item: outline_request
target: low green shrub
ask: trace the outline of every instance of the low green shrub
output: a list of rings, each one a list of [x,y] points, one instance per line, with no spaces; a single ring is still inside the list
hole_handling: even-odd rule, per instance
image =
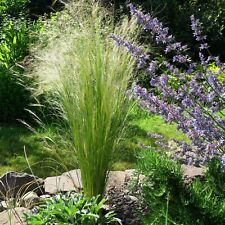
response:
[[[147,177],[142,187],[142,192],[151,211],[146,224],[166,224],[165,221],[172,221],[176,218],[176,222],[182,222],[182,220],[190,221],[188,217],[188,210],[185,206],[185,197],[186,195],[183,182],[181,166],[177,164],[168,158],[165,153],[158,152],[152,151],[144,151],[141,155],[138,164],[140,172]]]
[[[190,197],[189,204],[195,207],[196,213],[198,215],[200,223],[198,224],[211,225],[221,225],[225,224],[225,172],[221,165],[221,161],[215,158],[211,160],[208,166],[205,180],[203,181],[196,180],[190,187]]]
[[[14,122],[18,119],[26,119],[29,117],[29,113],[23,110],[30,107],[30,105],[33,101],[31,91],[26,88],[30,86],[34,80],[33,78],[29,78],[23,75],[25,68],[24,57],[28,55],[29,51],[28,52],[29,46],[35,39],[35,36],[30,35],[32,31],[40,32],[42,25],[41,21],[34,22],[24,19],[17,19],[6,16],[2,22],[1,26],[0,35],[0,101],[0,122]]]
[[[145,151],[140,155],[139,166],[140,172],[146,176],[145,180],[142,187],[142,193],[151,211],[144,223],[147,225],[161,224],[198,225],[220,225],[225,224],[225,172],[223,169],[219,160],[215,158],[209,163],[205,176],[205,180],[201,181],[197,179],[189,185],[185,184],[182,173],[181,165],[173,161],[164,154],[164,153],[152,151]]]
[[[29,108],[30,104],[32,101],[31,92],[23,86],[24,83],[28,84],[32,81],[25,80],[25,77],[22,81],[21,76],[13,74],[6,70],[2,70],[1,72],[0,70],[0,122],[16,122],[17,119],[26,119],[29,117],[29,113],[24,110],[28,108]],[[3,72],[6,71],[5,73]]]
[[[27,56],[28,50],[28,46],[30,42],[29,34],[30,28],[29,23],[27,20],[21,19],[16,19],[9,17],[5,17],[1,27],[0,36],[1,41],[0,46],[0,66],[5,68],[8,69],[13,66],[14,66],[16,62],[18,62],[23,59],[26,54]]]
[[[28,6],[30,0],[1,0],[0,3],[0,24],[6,15],[11,16],[9,17],[20,18],[21,16],[25,16],[27,15],[29,11]]]
[[[37,19],[41,16],[45,14],[49,14],[58,10],[62,9],[64,5],[61,1],[55,0],[1,0],[0,3],[0,24],[6,15],[17,19],[22,17],[29,18],[36,20]]]
[[[28,225],[50,225],[54,224],[69,225],[98,225],[115,224],[122,224],[120,220],[116,218],[114,212],[110,211],[104,214],[103,210],[106,200],[104,199],[100,201],[98,197],[87,198],[82,194],[70,193],[65,194],[59,194],[49,199],[39,208],[37,214],[26,214],[25,217]]]

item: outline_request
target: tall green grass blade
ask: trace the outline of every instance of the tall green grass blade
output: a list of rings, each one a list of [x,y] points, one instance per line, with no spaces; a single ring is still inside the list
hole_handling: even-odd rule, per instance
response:
[[[71,17],[74,22],[70,23],[70,27],[65,30],[65,35],[58,38],[47,53],[45,53],[46,61],[40,67],[39,72],[42,76],[42,84],[49,89],[54,90],[58,96],[57,108],[61,110],[63,118],[65,118],[69,126],[78,163],[81,170],[82,180],[84,191],[88,196],[92,196],[103,195],[105,188],[107,179],[107,175],[116,145],[119,140],[125,124],[125,120],[130,106],[129,99],[126,94],[128,88],[129,82],[132,77],[134,63],[130,56],[123,50],[114,45],[109,37],[110,33],[116,32],[123,36],[127,36],[137,28],[134,21],[128,22],[126,19],[120,26],[114,27],[112,16],[105,14],[104,10],[97,4],[91,6],[82,1],[69,9]]]

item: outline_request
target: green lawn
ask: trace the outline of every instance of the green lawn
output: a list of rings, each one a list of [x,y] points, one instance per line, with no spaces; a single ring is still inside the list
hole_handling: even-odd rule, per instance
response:
[[[155,139],[149,137],[148,133],[155,133],[160,134],[164,136],[165,140],[175,139],[180,140],[188,140],[186,136],[182,132],[178,132],[175,124],[166,124],[160,116],[155,116],[151,115],[147,112],[146,112],[135,106],[131,112],[128,118],[129,124],[126,135],[121,142],[118,148],[119,148],[115,158],[115,162],[112,169],[119,169],[134,168],[135,166],[137,153],[141,150],[143,145],[146,146],[151,146],[155,147]]]
[[[63,144],[63,139],[57,136],[54,128],[50,127],[46,130],[38,129],[36,134],[32,132],[23,126],[18,125],[0,124],[0,174],[10,170],[30,172],[28,161],[34,174],[43,177],[59,174],[76,166],[73,162],[73,154],[67,151],[69,147]],[[135,167],[137,153],[141,150],[141,145],[143,144],[149,146],[155,146],[154,141],[146,134],[149,132],[162,134],[167,140],[174,138],[181,140],[187,139],[181,132],[177,132],[175,125],[171,125],[165,124],[160,116],[152,116],[136,107],[135,106],[128,118],[129,124],[127,131],[120,143],[118,147],[118,151],[115,155],[114,160],[113,169],[118,170],[122,169],[122,170]],[[46,148],[46,137],[51,138],[58,141],[61,144],[57,147]],[[25,156],[24,148],[26,151],[28,163]]]
[[[44,131],[40,129],[36,133],[32,132],[27,128],[23,126],[18,125],[0,124],[0,155],[1,153],[0,162],[0,175],[7,171],[12,171],[27,172],[31,173],[31,168],[35,175],[39,176],[44,177],[57,174],[64,170],[63,166],[59,165],[60,161],[60,157],[54,149],[50,150],[45,147],[46,145],[45,143],[46,137],[53,137],[53,130]],[[26,151],[27,158],[24,156]]]

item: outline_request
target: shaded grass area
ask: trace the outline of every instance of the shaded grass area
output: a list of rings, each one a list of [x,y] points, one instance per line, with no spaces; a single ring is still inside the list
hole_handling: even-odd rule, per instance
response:
[[[0,124],[0,175],[8,171],[13,171],[33,173],[38,176],[42,177],[51,176],[61,173],[61,171],[64,171],[64,165],[60,165],[60,155],[56,154],[56,151],[52,150],[49,150],[44,147],[46,144],[46,137],[51,137],[55,134],[52,129],[46,130],[38,129],[35,133],[31,131],[27,128],[19,124]],[[27,155],[27,158],[24,156]]]
[[[0,124],[0,174],[10,171],[26,172],[31,173],[31,171],[29,167],[25,156],[24,149],[25,147],[28,161],[31,166],[33,173],[38,176],[43,177],[52,176],[60,174],[66,170],[74,169],[76,166],[73,162],[73,157],[72,153],[68,151],[67,147],[63,144],[63,140],[58,140],[60,144],[57,149],[52,148],[46,149],[46,137],[54,139],[58,138],[54,127],[49,127],[45,130],[39,128],[35,134],[22,125]],[[135,106],[128,117],[128,126],[115,154],[112,169],[117,170],[122,170],[135,168],[137,152],[141,151],[143,146],[151,146],[155,147],[155,140],[149,137],[148,133],[157,133],[163,135],[168,140],[172,139],[187,140],[184,134],[176,130],[176,126],[174,125],[165,124],[163,120],[160,116],[154,116],[149,114],[136,106]]]

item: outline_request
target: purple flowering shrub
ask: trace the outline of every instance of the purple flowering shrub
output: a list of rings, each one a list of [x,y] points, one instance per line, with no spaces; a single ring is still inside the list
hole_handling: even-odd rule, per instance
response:
[[[148,90],[136,84],[132,87],[136,96],[140,101],[141,106],[146,108],[149,112],[159,114],[168,122],[174,122],[178,124],[177,128],[183,131],[189,138],[192,142],[191,146],[185,142],[181,143],[182,149],[179,156],[187,155],[187,164],[205,164],[212,158],[216,156],[221,157],[221,162],[225,165],[224,157],[225,143],[225,114],[223,111],[225,108],[225,87],[219,78],[225,72],[225,68],[224,64],[220,62],[219,58],[212,56],[209,51],[209,47],[206,41],[206,36],[202,35],[201,22],[192,15],[191,18],[191,27],[194,37],[199,44],[199,62],[194,62],[188,54],[188,46],[175,41],[175,37],[169,34],[169,29],[162,24],[158,19],[137,9],[131,3],[129,5],[132,16],[136,17],[137,21],[143,28],[145,32],[149,32],[156,44],[164,49],[165,60],[160,60],[144,50],[144,48],[115,35],[110,36],[118,45],[126,48],[136,60],[138,69],[143,71],[150,76],[150,82],[152,89]],[[216,66],[216,70],[210,69],[212,64]]]

